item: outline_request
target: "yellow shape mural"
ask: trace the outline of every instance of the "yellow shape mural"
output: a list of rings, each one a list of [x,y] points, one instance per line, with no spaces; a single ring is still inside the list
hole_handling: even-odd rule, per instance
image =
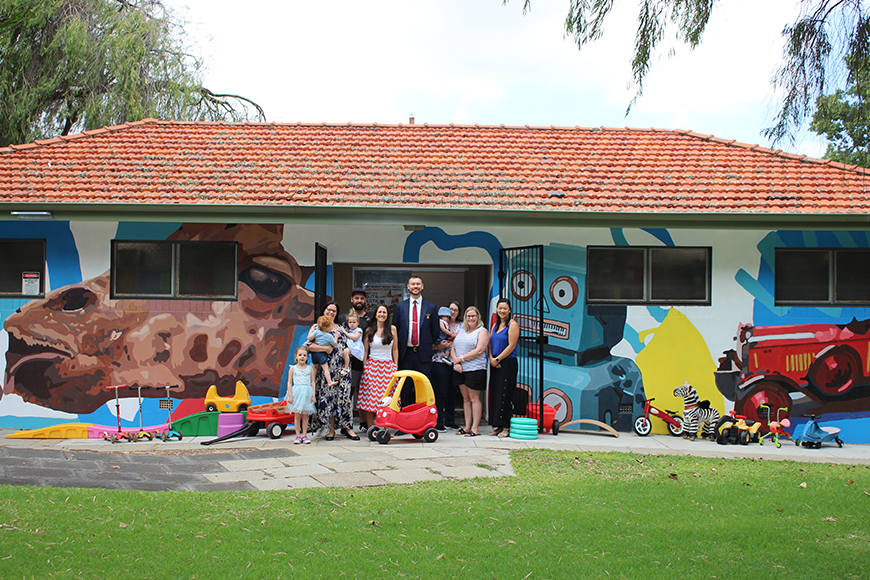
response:
[[[673,391],[687,381],[695,388],[701,400],[709,400],[711,405],[724,415],[724,398],[715,385],[714,373],[717,368],[704,338],[684,314],[672,307],[659,327],[639,332],[639,338],[643,343],[649,334],[654,334],[652,338],[636,357],[636,362],[642,373],[644,388],[647,397],[657,399],[653,404],[658,408],[676,411],[682,415],[683,399],[673,396]],[[666,423],[652,418],[653,433],[667,434]]]

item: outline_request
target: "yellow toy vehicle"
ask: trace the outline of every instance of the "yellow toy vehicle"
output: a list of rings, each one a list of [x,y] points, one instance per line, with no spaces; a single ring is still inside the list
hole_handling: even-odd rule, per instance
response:
[[[761,434],[762,423],[737,414],[733,410],[728,414],[720,419],[715,428],[716,442],[719,444],[737,444],[746,445],[751,442],[758,442]]]
[[[252,401],[245,385],[242,381],[236,381],[235,392],[234,397],[218,397],[216,385],[211,385],[208,390],[204,401],[206,411],[211,412],[219,411],[232,413],[245,411],[250,406]]]

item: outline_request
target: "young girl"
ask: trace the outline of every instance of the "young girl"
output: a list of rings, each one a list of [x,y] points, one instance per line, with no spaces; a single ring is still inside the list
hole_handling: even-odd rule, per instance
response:
[[[363,362],[365,357],[364,347],[362,339],[363,335],[363,331],[359,327],[359,317],[354,314],[349,314],[346,319],[347,330],[341,327],[338,328],[345,336],[347,340],[347,348],[343,351],[344,367],[341,372],[342,377],[349,375],[350,355]]]
[[[299,346],[295,354],[295,365],[289,368],[287,387],[287,412],[295,413],[295,425],[296,437],[294,444],[311,444],[307,436],[308,422],[308,414],[315,412],[315,375],[311,366],[307,365],[308,351],[305,346]]]

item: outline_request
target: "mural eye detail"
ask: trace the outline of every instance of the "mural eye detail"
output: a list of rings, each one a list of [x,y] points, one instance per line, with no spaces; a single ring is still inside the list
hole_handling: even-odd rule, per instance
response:
[[[281,297],[287,293],[294,286],[294,282],[281,274],[269,269],[254,264],[239,274],[239,280],[247,285],[259,295],[263,297],[272,299]]]
[[[579,292],[577,284],[572,278],[563,276],[556,279],[551,286],[550,291],[550,295],[554,303],[561,308],[566,309],[571,307],[576,303]]]
[[[535,278],[530,272],[523,270],[519,270],[511,277],[511,290],[515,298],[522,301],[527,301],[536,293],[536,282]]]

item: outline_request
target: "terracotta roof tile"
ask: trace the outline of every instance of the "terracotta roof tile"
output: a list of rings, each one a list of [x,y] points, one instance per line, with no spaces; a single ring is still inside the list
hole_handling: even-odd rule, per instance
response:
[[[865,194],[869,170],[681,130],[561,127],[549,128],[435,125],[283,124],[176,122],[148,120],[0,149],[0,202],[101,203],[116,201],[147,204],[423,207],[443,208],[556,209],[569,212],[722,213],[865,214],[870,208]]]

